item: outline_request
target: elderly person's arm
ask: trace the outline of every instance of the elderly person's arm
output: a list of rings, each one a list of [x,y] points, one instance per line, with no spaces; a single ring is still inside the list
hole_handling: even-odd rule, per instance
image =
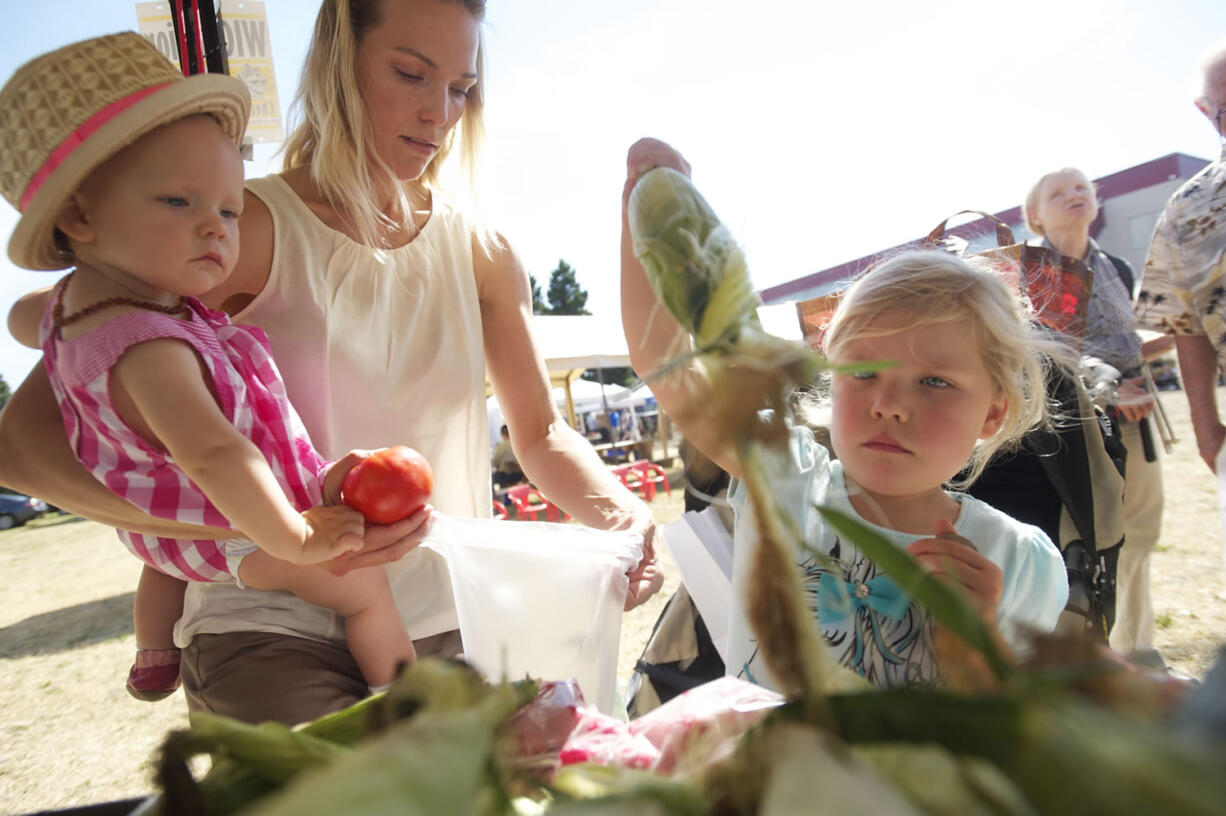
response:
[[[513,251],[501,239],[487,251],[474,241],[474,266],[481,308],[484,345],[491,382],[509,428],[512,446],[524,474],[555,503],[585,525],[603,529],[633,529],[644,533],[645,560],[632,574],[627,609],[637,605],[659,589],[663,579],[656,566],[652,546],[654,523],[650,509],[612,475],[586,440],[566,424],[553,402],[547,372],[531,333],[531,292],[528,276]]]
[[[1216,471],[1216,459],[1226,435],[1226,428],[1221,421],[1216,400],[1216,389],[1219,371],[1217,354],[1207,335],[1176,335],[1175,345],[1183,387],[1189,403],[1190,415],[1200,456],[1212,470]]]

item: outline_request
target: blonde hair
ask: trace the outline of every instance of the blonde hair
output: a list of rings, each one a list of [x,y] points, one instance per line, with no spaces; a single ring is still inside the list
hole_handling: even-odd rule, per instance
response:
[[[1085,173],[1074,167],[1065,167],[1045,174],[1036,181],[1026,194],[1022,210],[1023,219],[1026,227],[1033,233],[1041,237],[1046,237],[1045,232],[1041,226],[1032,221],[1032,213],[1037,212],[1041,190],[1044,182],[1053,177],[1062,173],[1077,173],[1087,180],[1094,192],[1096,199],[1098,195],[1098,189]]]
[[[906,316],[905,324],[889,329],[890,334],[926,325],[967,320],[971,326],[969,341],[978,351],[993,381],[1007,400],[1004,419],[994,435],[977,443],[960,478],[950,482],[951,488],[964,489],[974,482],[995,454],[1018,444],[1027,431],[1047,421],[1045,354],[1059,347],[1044,338],[1032,322],[1030,304],[1021,294],[1011,289],[988,261],[980,258],[965,259],[942,251],[909,251],[888,259],[871,268],[843,294],[822,339],[822,350],[828,358],[836,358],[847,343],[855,339],[886,334],[873,326],[883,314]]]
[[[364,245],[376,247],[383,245],[379,228],[402,228],[379,207],[378,191],[387,185],[397,191],[399,208],[406,223],[410,209],[401,181],[378,155],[367,116],[357,65],[357,49],[366,33],[381,21],[381,0],[323,0],[290,114],[301,120],[284,144],[284,170],[308,166],[312,181],[332,207],[347,220]],[[484,141],[484,36],[479,34],[477,57],[477,81],[468,92],[463,114],[417,182],[422,191],[438,189],[441,169],[458,138],[463,178],[467,183],[469,197],[475,201],[475,171]],[[462,4],[478,22],[484,20],[485,0],[438,0]]]

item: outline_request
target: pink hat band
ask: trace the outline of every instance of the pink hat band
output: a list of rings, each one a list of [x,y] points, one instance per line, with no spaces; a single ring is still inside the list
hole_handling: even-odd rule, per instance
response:
[[[40,168],[35,172],[20,199],[18,209],[23,212],[29,202],[55,170],[62,163],[96,131],[132,105],[170,83],[140,89],[125,97],[114,101],[91,116],[73,131],[53,150]]]

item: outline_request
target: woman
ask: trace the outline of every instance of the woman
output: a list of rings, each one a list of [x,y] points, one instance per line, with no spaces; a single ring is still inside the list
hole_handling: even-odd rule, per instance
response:
[[[1092,272],[1091,294],[1082,353],[1101,359],[1123,374],[1113,412],[1127,455],[1125,470],[1124,513],[1125,541],[1118,560],[1116,617],[1109,644],[1126,657],[1163,665],[1153,645],[1154,619],[1149,587],[1149,559],[1160,532],[1163,501],[1161,471],[1147,418],[1153,407],[1152,397],[1143,389],[1140,365],[1172,347],[1168,336],[1143,344],[1134,329],[1133,308],[1137,280],[1127,262],[1104,252],[1090,236],[1090,227],[1100,212],[1096,192],[1088,178],[1079,170],[1067,168],[1042,176],[1027,194],[1023,208],[1027,226],[1042,239],[1042,244],[1072,258],[1083,260]]]
[[[505,241],[486,235],[436,193],[440,168],[454,146],[472,160],[480,144],[483,104],[481,24],[485,0],[325,0],[318,17],[297,100],[303,120],[286,144],[285,173],[250,182],[244,204],[240,259],[233,275],[205,302],[266,330],[292,400],[321,454],[334,459],[351,450],[404,442],[421,450],[435,467],[434,508],[456,516],[488,516],[491,504],[484,384],[487,367],[525,473],[571,515],[592,527],[643,530],[649,554],[631,576],[630,607],[659,588],[660,577],[649,548],[653,528],[649,509],[610,476],[585,440],[566,426],[551,401],[546,371],[530,334],[531,298],[527,275]],[[192,586],[176,634],[189,706],[252,720],[303,721],[345,705],[366,694],[362,678],[343,647],[334,615],[289,596],[214,584]],[[0,482],[20,486],[90,518],[127,529],[158,534],[200,534],[199,530],[145,518],[74,466],[41,366],[28,377],[0,419]],[[389,567],[397,603],[421,654],[458,652],[455,616],[445,564],[394,526],[369,530],[366,550],[336,570],[397,561]]]

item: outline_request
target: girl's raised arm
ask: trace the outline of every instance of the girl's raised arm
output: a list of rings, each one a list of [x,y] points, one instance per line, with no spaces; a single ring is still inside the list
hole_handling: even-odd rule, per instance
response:
[[[634,185],[642,174],[657,167],[669,167],[689,176],[690,166],[678,152],[663,142],[651,138],[638,140],[630,149],[627,160],[627,176],[622,199],[621,284],[622,319],[632,365],[636,373],[647,382],[659,404],[688,440],[719,466],[734,476],[740,476],[738,460],[727,436],[711,425],[710,413],[703,410],[711,404],[711,383],[701,362],[693,359],[673,366],[668,372],[655,376],[661,369],[694,349],[691,338],[659,302],[635,253],[629,227],[627,207]]]

